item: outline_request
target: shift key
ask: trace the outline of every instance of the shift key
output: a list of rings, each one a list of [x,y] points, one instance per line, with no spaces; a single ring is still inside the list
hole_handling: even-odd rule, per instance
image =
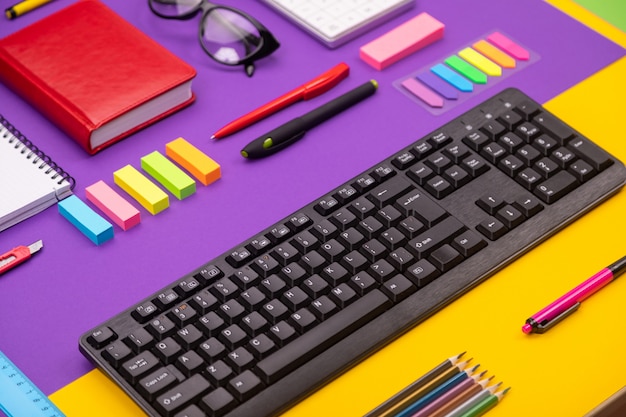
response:
[[[174,415],[174,413],[183,407],[193,402],[209,391],[210,387],[209,382],[205,378],[198,374],[197,374],[183,381],[182,383],[166,392],[157,398],[155,405],[161,414],[161,415],[169,417]]]
[[[460,221],[453,217],[447,217],[447,218],[409,241],[408,247],[417,257],[417,259],[423,259],[431,252],[439,247],[443,244],[449,242],[460,233],[466,229]]]

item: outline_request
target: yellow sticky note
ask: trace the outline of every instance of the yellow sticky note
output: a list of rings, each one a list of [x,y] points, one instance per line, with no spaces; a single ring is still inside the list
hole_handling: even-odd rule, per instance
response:
[[[458,54],[459,56],[488,75],[493,76],[502,76],[502,68],[486,57],[475,50],[469,47],[462,49]]]
[[[181,137],[173,141],[166,144],[166,155],[172,159],[184,168],[205,185],[208,185],[221,177],[221,170],[220,165],[197,148]]]
[[[114,172],[114,182],[135,199],[140,204],[151,213],[155,215],[169,207],[169,199],[167,194],[131,165],[126,166]]]

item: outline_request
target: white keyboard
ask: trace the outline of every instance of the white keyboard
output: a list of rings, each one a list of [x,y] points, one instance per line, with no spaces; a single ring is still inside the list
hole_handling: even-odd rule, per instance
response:
[[[415,0],[261,0],[297,24],[329,47],[334,48],[362,34],[372,28],[413,7]]]

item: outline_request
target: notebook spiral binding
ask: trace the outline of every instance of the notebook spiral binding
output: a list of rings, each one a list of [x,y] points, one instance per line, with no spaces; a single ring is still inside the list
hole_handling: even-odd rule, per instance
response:
[[[57,184],[60,184],[64,181],[69,182],[72,190],[75,188],[75,179],[65,171],[57,164],[45,153],[34,144],[4,117],[0,113],[0,123],[6,130],[2,135],[3,138],[8,138],[8,133],[10,133],[14,136],[8,139],[10,144],[15,143],[14,148],[17,149],[23,145],[23,147],[19,153],[24,154],[28,153],[26,159],[32,159],[32,163],[36,164],[41,161],[41,163],[38,168],[40,169],[49,168],[44,172],[47,174],[54,172],[50,179],[56,180],[59,177]]]

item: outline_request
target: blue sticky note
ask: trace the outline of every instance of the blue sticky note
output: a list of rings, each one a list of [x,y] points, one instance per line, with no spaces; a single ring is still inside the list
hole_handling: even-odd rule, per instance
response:
[[[114,232],[112,224],[107,221],[88,206],[76,196],[73,195],[64,199],[58,203],[58,208],[60,213],[94,243],[99,245],[113,238]]]
[[[448,67],[442,64],[437,64],[431,68],[431,71],[444,80],[452,85],[459,90],[463,92],[473,92],[473,84],[468,80],[459,74]]]

